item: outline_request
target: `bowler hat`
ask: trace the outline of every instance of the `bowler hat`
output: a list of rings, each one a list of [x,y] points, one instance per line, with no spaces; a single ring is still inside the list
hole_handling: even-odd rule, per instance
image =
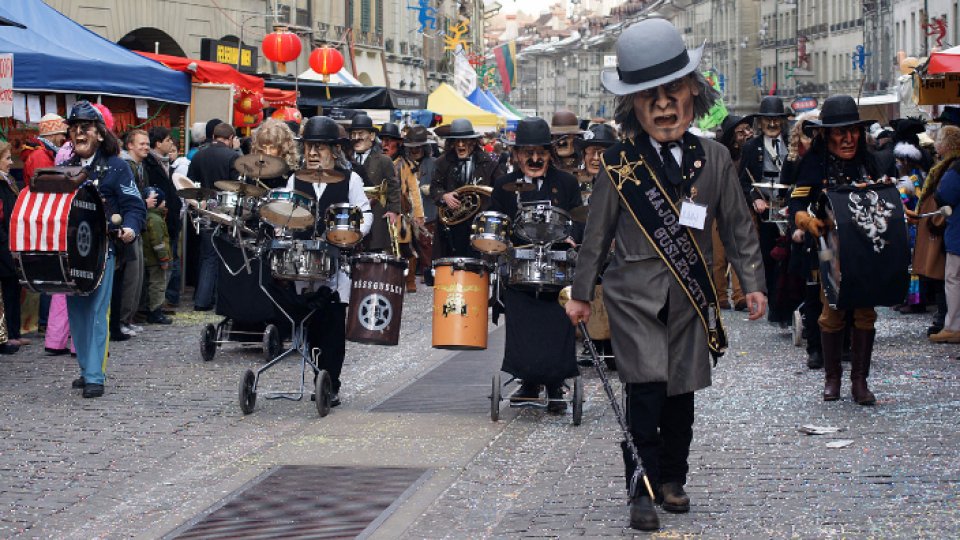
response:
[[[568,110],[560,110],[553,114],[550,124],[550,134],[555,135],[580,134],[581,130],[579,126],[579,121],[576,115],[572,112]]]
[[[303,141],[314,142],[318,142],[330,144],[336,144],[341,142],[341,138],[338,125],[333,119],[325,116],[312,116],[304,125],[300,139]]]
[[[704,50],[704,45],[692,50],[688,51],[680,33],[671,22],[658,18],[643,19],[625,29],[618,38],[616,44],[617,67],[615,71],[605,69],[601,74],[601,82],[606,89],[615,95],[628,95],[647,89],[653,88],[680,78],[694,71],[699,64]]]
[[[815,129],[820,128],[842,127],[853,125],[859,125],[864,128],[874,120],[861,120],[856,102],[850,95],[835,95],[827,98],[821,107],[820,120],[808,120],[802,129],[808,136],[812,136]]]
[[[960,107],[952,106],[946,106],[938,117],[933,120],[945,124],[960,126]]]
[[[399,127],[395,124],[391,122],[386,122],[383,126],[380,132],[380,138],[391,138],[401,140],[403,140],[403,137],[400,132]]]
[[[511,145],[516,147],[529,146],[538,146],[547,147],[552,145],[551,132],[549,125],[542,118],[536,117],[525,117],[518,122],[515,134],[516,136]]]
[[[75,103],[71,110],[66,120],[68,124],[79,122],[88,122],[92,121],[97,122],[104,122],[104,118],[101,114],[89,101],[82,100]]]
[[[606,124],[595,124],[582,134],[582,138],[578,138],[574,140],[574,145],[578,150],[582,150],[590,146],[600,146],[604,148],[610,147],[618,142],[617,132],[613,127]]]
[[[452,121],[450,125],[444,129],[437,129],[441,132],[437,134],[442,136],[446,139],[475,139],[483,136],[479,133],[475,132],[472,124],[468,119],[460,118]]]
[[[780,97],[774,96],[765,96],[760,103],[759,112],[754,116],[769,117],[787,117],[788,115],[785,109],[783,101]]]
[[[365,130],[375,132],[379,131],[374,125],[372,119],[366,114],[361,113],[354,116],[350,125],[346,128],[348,131],[361,130]]]
[[[739,126],[743,124],[749,124],[753,121],[754,117],[753,115],[740,116],[738,115],[728,115],[723,121],[721,125],[721,134],[719,142],[728,148],[732,141],[737,128]]]
[[[429,144],[427,129],[421,125],[413,125],[408,131],[406,136],[403,140],[406,147],[417,147],[424,146]]]

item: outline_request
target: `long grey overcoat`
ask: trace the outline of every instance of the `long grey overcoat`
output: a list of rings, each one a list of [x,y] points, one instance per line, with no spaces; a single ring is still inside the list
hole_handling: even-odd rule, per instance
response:
[[[667,382],[667,395],[688,393],[711,385],[711,362],[706,333],[692,304],[624,205],[606,170],[602,169],[597,178],[591,200],[584,238],[579,255],[571,297],[585,302],[592,299],[597,278],[611,244],[615,240],[614,257],[603,275],[603,295],[611,327],[612,340],[619,376],[626,383]],[[683,141],[684,155],[682,170],[689,183],[694,202],[708,207],[704,230],[690,229],[707,261],[708,275],[712,257],[711,223],[717,219],[721,238],[745,292],[765,291],[765,281],[757,236],[728,150],[718,143],[686,133]],[[660,160],[646,134],[641,133],[638,137],[616,144],[604,153],[605,163],[613,165],[620,163],[621,153],[634,144],[663,184],[667,185]],[[639,179],[646,179],[645,166],[639,165],[636,174]]]

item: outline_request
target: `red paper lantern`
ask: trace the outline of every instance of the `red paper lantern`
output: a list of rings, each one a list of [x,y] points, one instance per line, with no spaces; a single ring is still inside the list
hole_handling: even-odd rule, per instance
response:
[[[293,121],[299,124],[302,120],[302,115],[297,108],[285,106],[280,108],[279,108],[272,114],[271,118],[286,122],[287,121]]]
[[[263,119],[263,110],[253,114],[245,113],[234,110],[234,128],[250,128],[259,125]]]
[[[324,76],[324,81],[327,82],[330,75],[339,72],[343,67],[344,63],[344,59],[340,51],[334,48],[325,46],[313,50],[309,58],[310,67],[316,72]]]
[[[286,73],[285,63],[292,61],[298,57],[302,50],[302,44],[299,36],[288,31],[286,27],[275,27],[273,33],[267,35],[262,42],[261,46],[264,56],[269,60],[278,64],[277,68],[279,73]]]
[[[249,114],[255,114],[263,109],[263,102],[261,96],[257,94],[244,92],[237,95],[235,102],[235,108],[237,111]]]

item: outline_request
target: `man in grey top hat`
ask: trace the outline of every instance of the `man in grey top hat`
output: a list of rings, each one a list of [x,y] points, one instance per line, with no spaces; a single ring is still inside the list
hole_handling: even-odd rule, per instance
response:
[[[601,80],[606,89],[618,95],[615,117],[622,127],[625,139],[607,150],[596,182],[574,282],[566,312],[573,324],[588,320],[597,276],[614,239],[614,255],[603,276],[604,297],[618,372],[625,385],[627,421],[655,495],[655,501],[632,480],[638,465],[629,451],[623,451],[630,499],[630,527],[645,530],[660,528],[654,503],[661,503],[667,512],[689,512],[690,500],[684,490],[694,417],[694,392],[711,385],[711,365],[724,352],[726,341],[709,268],[711,257],[711,229],[715,220],[731,261],[742,280],[752,320],[762,317],[766,308],[765,286],[757,239],[728,150],[718,143],[688,133],[693,118],[706,113],[719,97],[697,70],[704,47],[688,51],[678,30],[664,19],[646,19],[627,28],[617,40],[617,71],[603,71]]]

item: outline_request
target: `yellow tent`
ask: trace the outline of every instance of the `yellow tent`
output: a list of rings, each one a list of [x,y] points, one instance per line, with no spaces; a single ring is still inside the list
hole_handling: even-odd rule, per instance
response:
[[[505,124],[505,120],[499,116],[478,107],[459,94],[454,88],[445,83],[441,83],[439,87],[428,96],[427,108],[435,113],[442,115],[443,119],[442,125],[450,124],[454,119],[466,118],[473,124],[475,131],[482,133],[487,131],[496,130]]]

